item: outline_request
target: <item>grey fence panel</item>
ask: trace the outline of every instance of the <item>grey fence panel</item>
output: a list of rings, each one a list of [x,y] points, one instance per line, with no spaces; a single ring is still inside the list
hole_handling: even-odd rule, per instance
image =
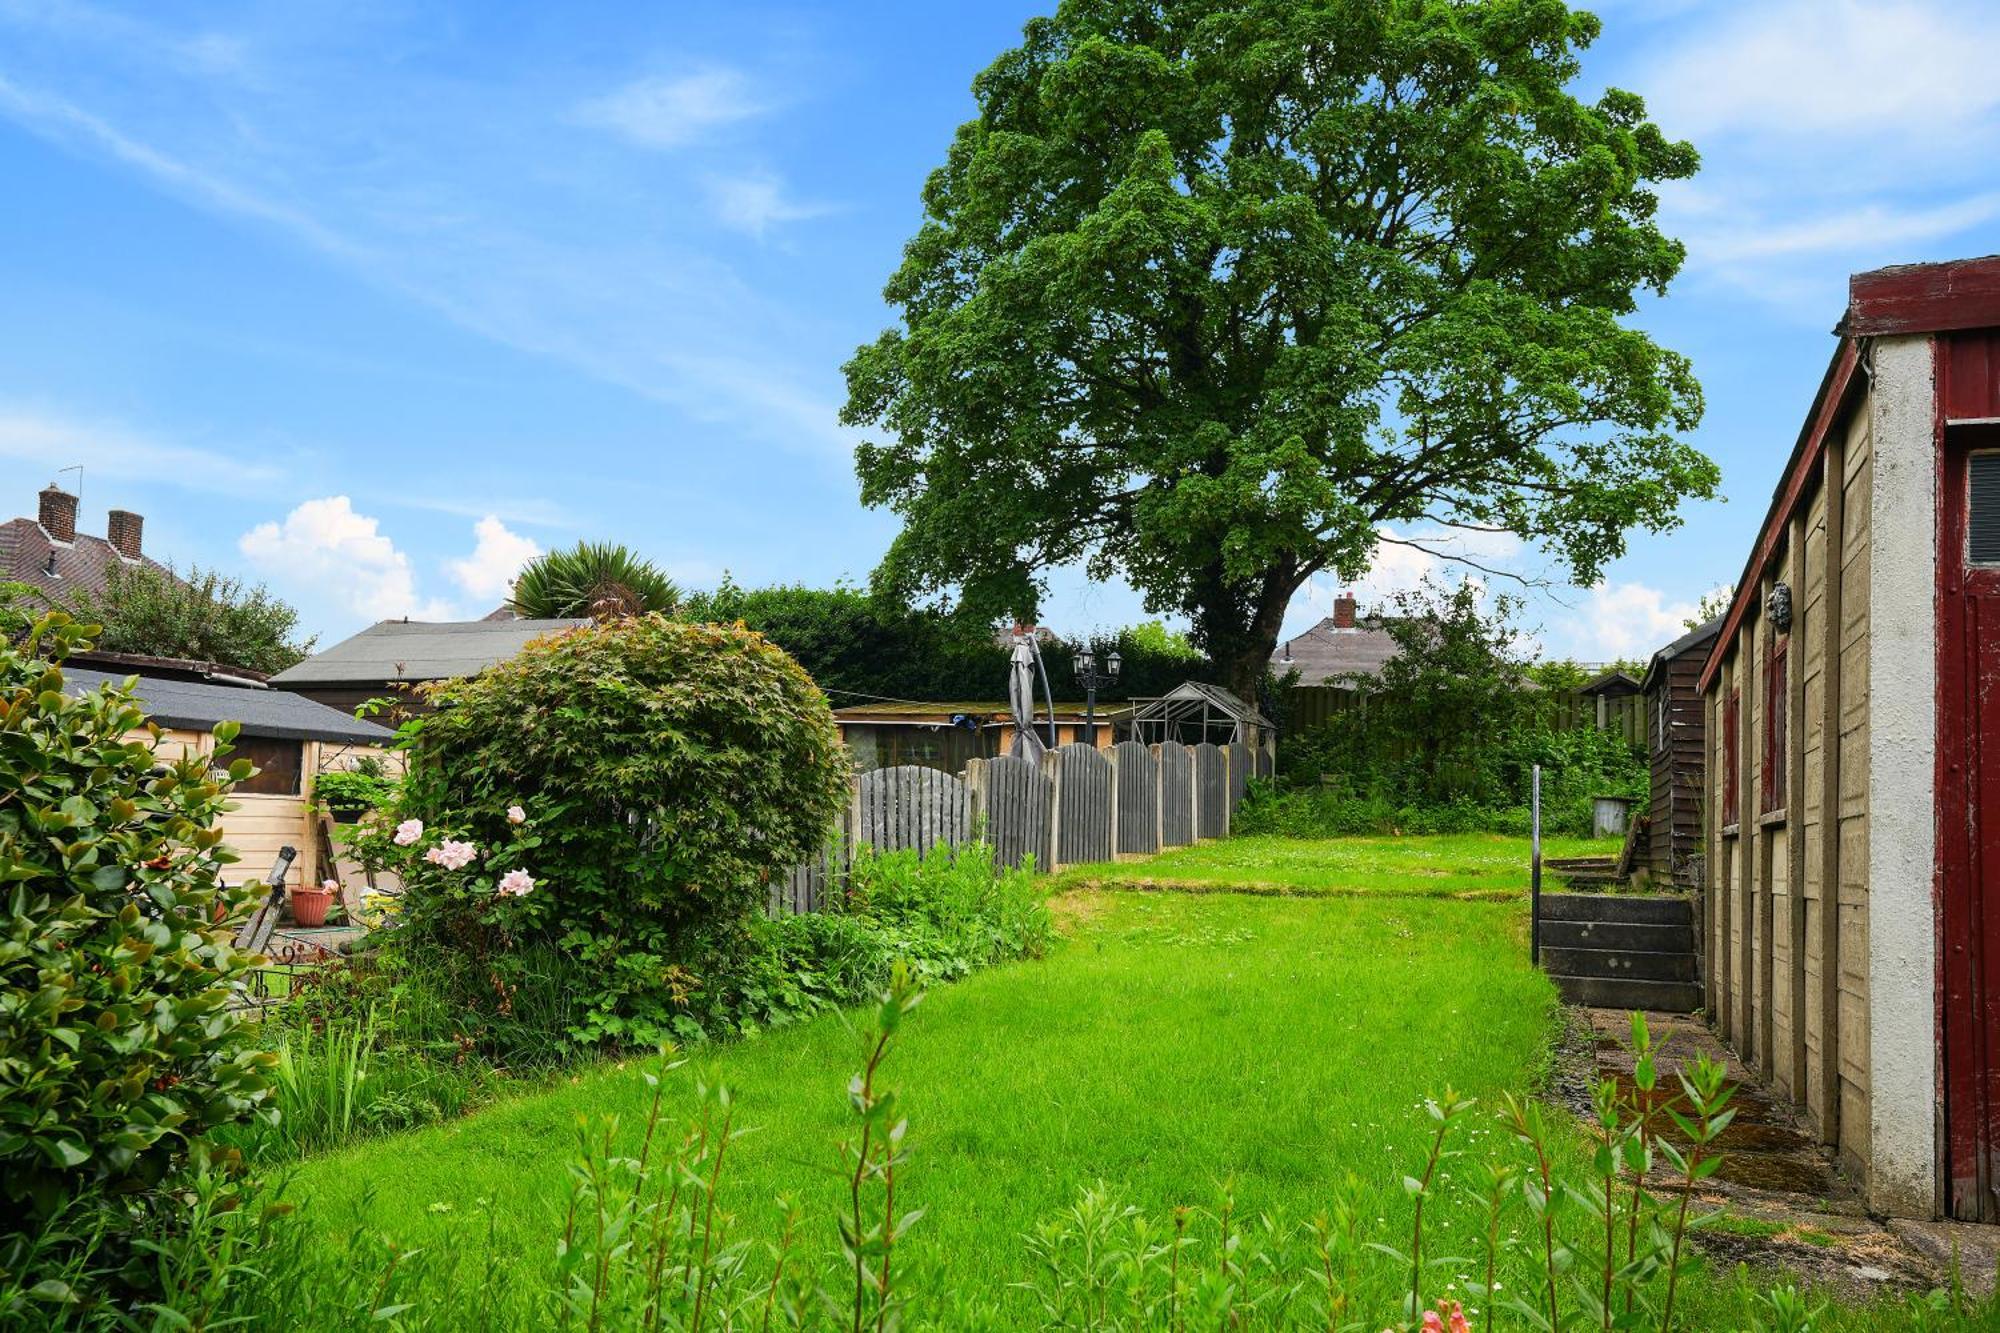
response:
[[[1001,756],[984,762],[983,803],[984,835],[1000,864],[1017,868],[1031,856],[1039,869],[1047,869],[1050,861],[1052,781],[1036,761],[1014,756]]]
[[[1256,750],[1256,777],[1269,780],[1275,776],[1276,743],[1272,740],[1267,740]]]
[[[1247,791],[1248,782],[1253,773],[1254,758],[1251,748],[1246,742],[1237,741],[1227,746],[1229,793],[1229,808],[1232,814],[1241,803]]]
[[[1196,834],[1202,838],[1218,838],[1227,835],[1227,804],[1228,788],[1225,757],[1221,748],[1209,742],[1203,742],[1193,747],[1196,782]]]
[[[972,825],[970,793],[964,781],[934,768],[898,766],[864,773],[859,782],[859,824],[852,841],[883,852],[912,850],[923,856],[939,845],[956,847],[970,840]]]
[[[768,912],[773,916],[809,913],[820,910],[826,901],[829,881],[833,878],[832,867],[833,841],[829,842],[817,855],[794,867],[782,878],[772,880]]]
[[[1060,784],[1056,814],[1057,866],[1112,860],[1112,764],[1102,753],[1087,745],[1074,743],[1061,746],[1049,753]]]
[[[1158,779],[1160,786],[1160,839],[1163,846],[1180,846],[1192,843],[1196,837],[1194,794],[1194,758],[1190,748],[1176,741],[1165,741],[1155,747],[1159,763]]]
[[[1159,762],[1147,746],[1128,740],[1114,746],[1116,761],[1117,853],[1122,854],[1152,854],[1160,847]]]

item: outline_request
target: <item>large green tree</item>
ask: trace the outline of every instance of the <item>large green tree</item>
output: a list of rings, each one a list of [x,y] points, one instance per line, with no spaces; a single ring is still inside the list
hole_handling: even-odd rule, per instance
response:
[[[1678,436],[1698,422],[1701,393],[1686,361],[1622,322],[1643,290],[1664,291],[1684,252],[1656,226],[1654,183],[1692,175],[1697,154],[1647,122],[1640,98],[1615,89],[1588,103],[1568,91],[1599,22],[1554,0],[1066,0],[974,81],[978,108],[924,188],[925,218],[886,291],[902,320],[848,363],[845,421],[882,432],[857,451],[864,502],[892,507],[905,521],[876,578],[906,595],[953,593],[981,613],[1030,614],[1046,569],[1077,560],[1136,585],[1153,611],[1180,610],[1231,685],[1248,697],[1270,656],[1287,602],[1314,572],[1358,576],[1383,543],[1455,528],[1514,532],[1543,548],[1575,580],[1592,580],[1633,528],[1670,529],[1681,498],[1713,494],[1717,469]]]

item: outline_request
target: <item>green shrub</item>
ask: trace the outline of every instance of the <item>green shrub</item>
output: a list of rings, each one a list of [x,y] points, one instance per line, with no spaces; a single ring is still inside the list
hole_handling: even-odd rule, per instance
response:
[[[439,712],[408,724],[408,764],[400,809],[406,940],[460,955],[472,981],[459,996],[474,1011],[505,1016],[523,977],[522,959],[553,949],[572,959],[579,1012],[566,1035],[577,1044],[652,1043],[670,1031],[690,947],[698,936],[751,915],[766,899],[770,880],[819,850],[846,796],[851,768],[823,695],[796,663],[760,636],[738,627],[686,624],[652,614],[576,629],[535,641],[510,661],[426,691]]]
[[[885,987],[899,964],[925,984],[954,980],[996,963],[1045,955],[1054,931],[1042,892],[1030,871],[996,867],[990,846],[973,844],[956,849],[939,846],[923,857],[909,851],[881,854],[864,849],[851,867],[846,889],[818,912],[748,920],[707,940],[693,961],[694,986],[676,1031],[685,1040],[743,1034],[862,1002]]]
[[[109,686],[76,696],[65,693],[60,659],[83,641],[83,631],[60,615],[42,621],[20,650],[0,644],[0,872],[7,909],[0,945],[0,1201],[0,1236],[67,1218],[69,1227],[103,1230],[106,1252],[116,1253],[143,1228],[151,1193],[171,1183],[203,1137],[261,1113],[272,1056],[249,1047],[228,1004],[250,964],[229,942],[258,885],[226,890],[220,877],[234,858],[214,826],[234,782],[250,774],[249,761],[235,760],[225,777],[212,772],[208,755],[169,756],[128,688]],[[234,727],[216,729],[216,753],[226,756]]]

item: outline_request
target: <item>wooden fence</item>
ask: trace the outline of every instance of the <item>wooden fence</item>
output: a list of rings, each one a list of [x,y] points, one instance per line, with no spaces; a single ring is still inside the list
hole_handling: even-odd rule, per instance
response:
[[[1030,860],[1040,870],[1141,855],[1228,834],[1231,813],[1242,800],[1251,776],[1269,776],[1276,766],[1273,746],[1160,743],[1149,746],[1126,740],[1103,752],[1083,744],[1068,744],[1045,753],[1038,762],[1010,756],[971,760],[961,776],[915,765],[876,769],[854,778],[849,803],[823,851],[773,884],[769,905],[774,915],[815,911],[837,889],[857,847],[918,853],[982,840],[993,847],[997,862],[1015,868]]]

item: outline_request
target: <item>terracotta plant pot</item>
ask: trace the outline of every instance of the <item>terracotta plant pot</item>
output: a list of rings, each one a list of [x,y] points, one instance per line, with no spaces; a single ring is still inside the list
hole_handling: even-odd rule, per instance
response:
[[[315,927],[324,925],[334,895],[327,890],[316,888],[293,888],[290,894],[291,911],[295,921],[300,926]]]

